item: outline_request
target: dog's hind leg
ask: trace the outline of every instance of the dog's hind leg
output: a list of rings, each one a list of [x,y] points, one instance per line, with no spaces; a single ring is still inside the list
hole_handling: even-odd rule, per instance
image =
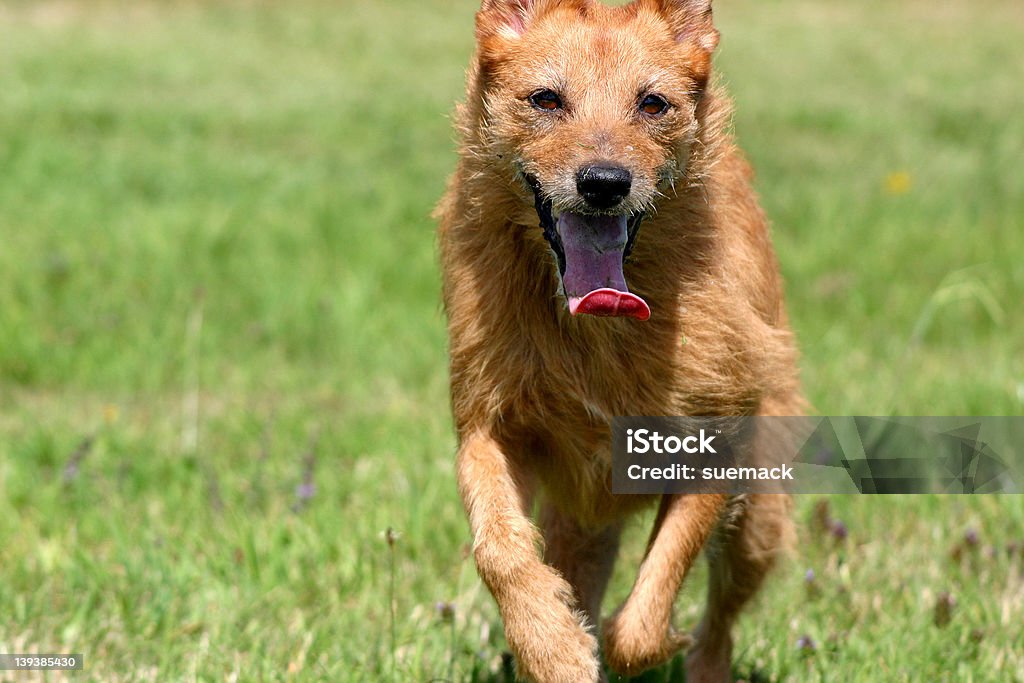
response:
[[[742,608],[756,592],[784,549],[788,547],[793,534],[790,516],[791,501],[789,496],[781,494],[751,494],[732,501],[706,552],[710,569],[706,612],[695,634],[696,644],[687,657],[687,681],[698,683],[719,683],[731,680],[732,625]]]
[[[599,623],[601,601],[613,570],[621,533],[621,525],[617,523],[598,530],[585,528],[568,515],[560,511],[548,500],[542,504],[539,520],[545,543],[545,561],[560,572],[573,589],[578,604],[587,617],[589,630],[596,635]]]
[[[759,589],[768,573],[793,543],[795,534],[791,518],[792,500],[788,495],[762,493],[736,497],[731,500],[706,552],[709,565],[709,579],[706,612],[694,635],[696,642],[687,659],[687,680],[703,683],[717,683],[731,679],[732,626],[744,606]],[[785,423],[768,421],[759,425],[753,448],[767,454],[781,450],[789,452],[791,436]],[[759,413],[761,417],[803,414],[804,400],[796,393],[788,393],[764,402]]]
[[[604,624],[605,658],[614,670],[625,675],[633,675],[664,662],[693,642],[688,635],[675,632],[671,624],[672,610],[676,595],[702,547],[715,527],[726,501],[725,495],[707,494],[703,495],[667,495],[663,497],[645,557],[630,595],[618,612]]]
[[[469,518],[474,540],[473,550],[479,574],[496,600],[504,622],[506,640],[516,658],[518,676],[539,683],[594,683],[599,680],[596,640],[584,627],[583,618],[570,607],[574,602],[571,586],[540,558],[539,533],[526,514],[530,504],[529,475],[506,455],[496,441],[485,433],[476,432],[462,439],[457,460],[459,490]]]

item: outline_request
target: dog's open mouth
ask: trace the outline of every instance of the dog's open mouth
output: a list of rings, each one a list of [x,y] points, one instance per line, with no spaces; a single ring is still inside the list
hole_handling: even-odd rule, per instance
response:
[[[551,202],[544,199],[537,182],[530,177],[529,181],[534,191],[537,212],[545,235],[556,256],[563,289],[571,315],[588,314],[598,316],[619,316],[647,320],[651,314],[648,304],[640,297],[628,290],[623,271],[623,265],[632,248],[643,214],[598,215],[566,211],[554,217]]]

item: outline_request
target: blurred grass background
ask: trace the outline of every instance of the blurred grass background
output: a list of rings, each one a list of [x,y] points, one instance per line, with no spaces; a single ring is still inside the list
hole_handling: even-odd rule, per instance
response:
[[[448,112],[462,90],[475,2],[91,2],[0,1],[0,651],[83,651],[87,669],[72,680],[296,680],[354,681],[503,680],[501,623],[466,554],[468,533],[456,495],[431,208],[455,162]],[[736,130],[755,167],[788,284],[789,310],[801,341],[806,391],[821,414],[1021,414],[1024,404],[1024,117],[1024,6],[1010,0],[840,4],[803,0],[723,0],[715,8],[723,38],[717,63],[737,102]],[[801,548],[745,620],[738,639],[736,674],[752,680],[1024,680],[1024,509],[1018,497],[843,497],[798,500]],[[641,519],[626,546],[606,608],[627,594],[647,529]],[[678,624],[696,621],[704,577],[698,571],[678,601]],[[643,680],[681,680],[678,661]]]

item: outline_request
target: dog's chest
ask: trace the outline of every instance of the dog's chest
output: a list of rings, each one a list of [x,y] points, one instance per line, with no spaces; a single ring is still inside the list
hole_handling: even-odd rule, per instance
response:
[[[522,389],[511,400],[503,417],[506,424],[514,424],[531,444],[529,456],[547,486],[563,490],[572,489],[572,495],[594,501],[610,493],[611,451],[611,421],[616,416],[625,415],[664,414],[673,412],[674,380],[668,363],[644,364],[646,356],[606,342],[603,346],[572,345],[564,340],[562,348],[532,354],[529,363],[520,365],[517,385]]]

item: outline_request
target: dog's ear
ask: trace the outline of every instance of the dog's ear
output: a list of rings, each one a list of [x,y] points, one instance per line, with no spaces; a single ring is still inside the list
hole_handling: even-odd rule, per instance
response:
[[[680,42],[692,42],[710,54],[718,44],[719,35],[712,22],[712,13],[711,0],[640,0],[654,7],[666,20],[675,33],[676,39]]]
[[[501,33],[510,38],[517,38],[524,33],[532,12],[537,4],[537,0],[483,0],[481,8],[476,17],[476,31],[478,40],[482,40],[493,35]]]
[[[544,12],[557,6],[570,6],[581,11],[585,9],[588,0],[483,0],[481,8],[476,17],[476,33],[478,41],[482,42],[491,37],[498,36],[508,39],[517,39],[526,31],[531,22]]]

